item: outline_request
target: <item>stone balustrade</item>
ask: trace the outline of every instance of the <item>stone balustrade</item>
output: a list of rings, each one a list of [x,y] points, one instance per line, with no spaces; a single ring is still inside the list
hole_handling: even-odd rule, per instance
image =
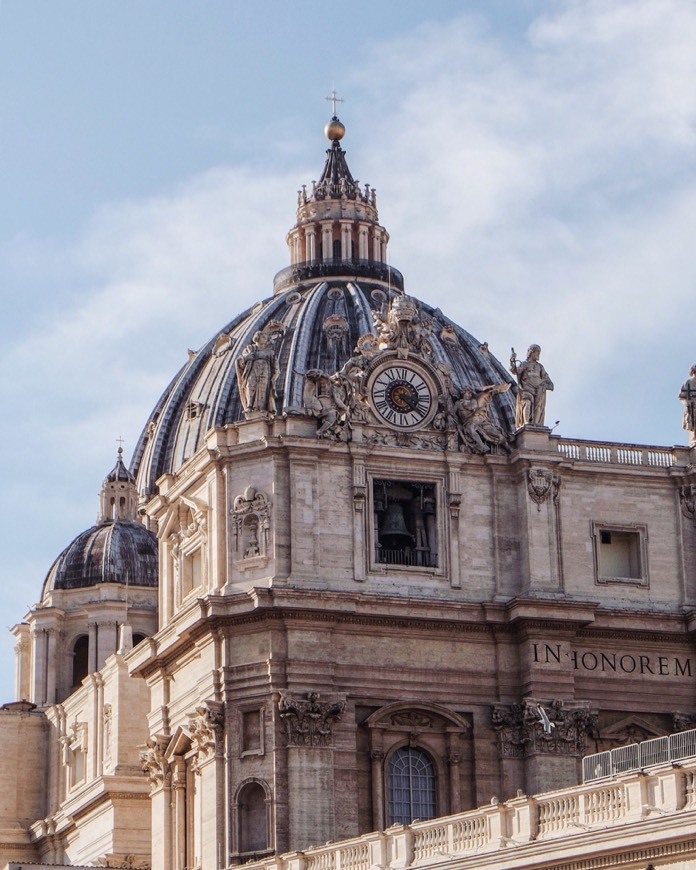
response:
[[[557,449],[566,459],[586,462],[662,468],[687,465],[690,463],[688,447],[667,447],[604,442],[563,438],[551,436],[557,443]]]
[[[445,866],[453,860],[458,868],[479,867],[484,854],[486,867],[509,870],[514,849],[514,867],[537,867],[542,854],[545,861],[557,861],[559,866],[581,850],[587,858],[596,849],[618,855],[624,850],[637,855],[642,843],[656,855],[662,847],[666,854],[679,854],[694,861],[683,866],[696,866],[696,843],[692,834],[696,827],[696,760],[680,766],[669,764],[651,770],[535,796],[522,795],[502,803],[493,799],[490,805],[458,815],[407,825],[395,825],[382,832],[375,832],[353,839],[263,860],[246,866],[261,870],[372,870],[389,867],[395,870],[436,865]],[[662,845],[662,831],[668,832]]]

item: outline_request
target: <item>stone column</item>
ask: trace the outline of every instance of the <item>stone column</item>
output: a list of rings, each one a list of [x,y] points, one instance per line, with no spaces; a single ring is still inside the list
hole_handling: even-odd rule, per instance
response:
[[[447,759],[449,770],[449,813],[454,814],[461,811],[461,776],[460,772],[461,754],[459,735],[454,733],[448,733],[448,744]]]
[[[31,635],[29,625],[24,622],[13,627],[12,631],[17,640],[15,647],[16,666],[15,671],[15,701],[29,700],[31,696]]]
[[[96,622],[89,622],[88,625],[89,640],[88,647],[88,673],[95,673],[98,669],[97,659],[98,633],[98,627]]]
[[[333,260],[333,233],[332,222],[322,222],[322,260],[325,262],[329,262]]]
[[[382,262],[381,230],[379,228],[375,227],[373,231],[373,260],[377,262]]]
[[[369,230],[368,224],[360,223],[358,233],[358,258],[362,260],[369,260],[369,240],[368,236]]]
[[[345,708],[345,701],[331,702],[320,701],[318,692],[308,692],[305,700],[282,694],[279,704],[279,714],[285,728],[287,748],[288,789],[293,798],[289,808],[289,849],[301,850],[311,845],[335,839],[335,812],[334,757],[332,727],[334,722],[340,718]]]
[[[384,830],[385,822],[384,770],[383,770],[385,754],[382,749],[373,749],[370,754],[371,764],[372,797],[373,803],[373,829],[377,831]]]
[[[174,761],[172,779],[173,797],[172,795],[173,835],[172,841],[174,849],[173,862],[174,870],[186,870],[187,864],[186,791],[186,765],[183,758],[177,757]]]
[[[317,256],[316,251],[316,231],[314,226],[310,226],[305,229],[305,258],[308,263],[312,263],[316,261]]]
[[[47,653],[47,635],[45,629],[34,627],[31,632],[33,652],[32,659],[32,688],[30,700],[40,706],[44,705],[46,700],[46,675]]]
[[[351,222],[345,221],[340,221],[341,233],[341,256],[342,260],[348,260],[352,259],[351,244]]]
[[[102,668],[107,658],[116,652],[118,644],[118,624],[116,620],[108,620],[106,621],[100,621],[98,625],[97,646],[97,670]]]

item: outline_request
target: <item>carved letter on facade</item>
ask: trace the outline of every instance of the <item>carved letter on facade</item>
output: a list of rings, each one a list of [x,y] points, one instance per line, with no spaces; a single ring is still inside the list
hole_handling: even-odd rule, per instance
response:
[[[288,746],[311,747],[323,747],[331,745],[333,723],[341,718],[345,708],[345,701],[329,702],[321,702],[319,692],[308,692],[305,699],[295,698],[283,692],[279,702],[279,713],[285,727]]]

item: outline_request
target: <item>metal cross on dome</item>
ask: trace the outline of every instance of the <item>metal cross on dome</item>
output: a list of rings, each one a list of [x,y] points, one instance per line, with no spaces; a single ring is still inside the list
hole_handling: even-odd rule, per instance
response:
[[[332,102],[333,106],[333,115],[336,116],[336,103],[343,103],[344,99],[337,96],[335,89],[334,87],[330,96],[325,97],[325,100]]]

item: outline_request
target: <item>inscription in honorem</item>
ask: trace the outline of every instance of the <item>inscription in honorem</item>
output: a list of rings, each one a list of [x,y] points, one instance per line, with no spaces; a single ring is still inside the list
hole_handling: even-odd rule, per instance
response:
[[[568,659],[574,670],[594,671],[606,673],[651,675],[658,677],[692,677],[694,673],[691,657],[668,655],[646,654],[631,652],[608,652],[584,650],[563,651],[559,643],[550,643],[533,642],[531,646],[534,663],[562,665]]]

